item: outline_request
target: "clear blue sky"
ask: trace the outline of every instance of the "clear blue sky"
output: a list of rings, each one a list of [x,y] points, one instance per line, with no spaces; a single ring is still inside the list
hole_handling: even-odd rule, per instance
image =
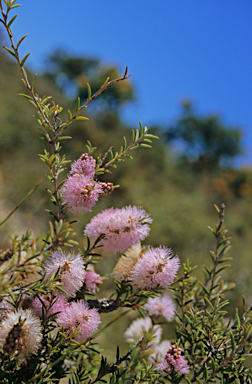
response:
[[[199,113],[218,113],[226,124],[239,125],[243,131],[246,156],[242,158],[240,163],[252,163],[252,0],[246,0],[135,0],[122,1],[118,0],[77,0],[73,1],[59,0],[21,0],[22,7],[18,9],[19,16],[13,25],[16,38],[29,34],[23,45],[23,53],[32,52],[27,64],[37,71],[43,68],[44,56],[58,48],[64,48],[73,53],[95,57],[109,64],[116,64],[123,73],[127,64],[136,90],[137,99],[135,103],[124,111],[124,117],[127,122],[136,126],[139,119],[145,125],[157,123],[171,123],[179,115],[179,104],[182,98],[192,98]]]

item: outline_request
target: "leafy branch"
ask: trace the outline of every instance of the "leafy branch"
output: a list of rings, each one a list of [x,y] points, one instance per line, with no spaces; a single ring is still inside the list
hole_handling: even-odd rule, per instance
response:
[[[139,123],[140,127],[140,129],[136,129],[136,131],[132,130],[132,135],[131,144],[127,146],[127,141],[125,137],[123,138],[124,142],[119,151],[114,154],[112,148],[109,151],[110,157],[110,161],[104,164],[103,168],[100,168],[100,173],[101,173],[105,172],[105,168],[107,168],[110,166],[116,168],[116,164],[115,163],[119,161],[124,161],[124,158],[128,158],[133,159],[133,157],[127,154],[130,151],[141,146],[142,147],[152,148],[151,147],[150,143],[152,143],[151,139],[158,139],[158,137],[154,135],[148,133],[150,127],[145,127],[144,129],[140,121]],[[99,167],[101,167],[107,154],[107,152],[104,157],[101,159],[100,157],[98,160]]]

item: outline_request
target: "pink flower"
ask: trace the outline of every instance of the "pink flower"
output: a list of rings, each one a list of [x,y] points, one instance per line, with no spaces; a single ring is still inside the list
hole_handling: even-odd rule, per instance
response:
[[[161,363],[165,356],[167,352],[167,351],[171,346],[171,344],[169,340],[165,340],[158,344],[153,344],[152,349],[153,347],[153,352],[149,357],[149,361],[154,364]]]
[[[174,370],[176,373],[187,374],[190,372],[190,368],[187,361],[184,356],[181,355],[181,349],[175,345],[172,345],[168,350],[163,361],[159,364],[157,365],[157,369],[161,371],[165,371],[166,373],[171,374]]]
[[[95,170],[96,162],[94,158],[90,155],[86,153],[85,153],[76,161],[72,163],[70,173],[71,176],[75,174],[75,173],[83,175],[89,178],[90,179],[94,178],[95,174]]]
[[[76,341],[80,342],[89,337],[97,330],[101,322],[99,314],[97,309],[93,308],[94,309],[89,309],[87,302],[83,302],[77,301],[79,302],[73,302],[62,312],[55,318],[59,326],[63,327],[69,335],[74,332],[78,328],[79,333],[74,337]]]
[[[122,252],[131,247],[140,241],[145,239],[148,234],[150,229],[148,224],[152,222],[152,220],[148,214],[142,209],[135,206],[129,206],[121,209],[115,208],[112,208],[105,210],[92,218],[91,222],[85,227],[84,235],[88,236],[94,240],[103,234],[104,238],[100,241],[106,251],[116,253],[117,251]]]
[[[56,274],[59,268],[59,273],[60,283],[62,283],[62,287],[65,291],[67,297],[73,297],[78,290],[82,287],[84,281],[85,275],[84,261],[80,254],[65,253],[61,251],[55,251],[47,261],[45,265],[46,275],[47,279],[51,277],[54,272]],[[54,292],[60,293],[58,290]]]
[[[173,255],[172,250],[165,247],[161,247],[155,248],[150,248],[139,258],[132,271],[130,277],[132,283],[142,289],[161,288],[165,288],[172,283],[179,268],[179,257],[172,257]]]
[[[88,270],[86,270],[85,280],[86,288],[87,290],[93,292],[94,294],[97,286],[98,285],[102,284],[102,277],[98,274],[94,272],[94,267],[91,265],[87,266]]]
[[[168,321],[172,321],[174,317],[175,311],[175,305],[171,298],[167,295],[163,295],[162,297],[149,298],[146,304],[145,303],[145,307],[151,316],[152,315],[156,316],[160,315],[164,316],[167,320]]]
[[[55,313],[64,311],[69,304],[68,303],[63,297],[55,298],[54,298],[52,302],[50,296],[49,296],[44,295],[39,298],[36,297],[33,301],[33,305],[32,310],[34,314],[40,317],[42,316],[42,311],[46,312],[46,315],[49,316]]]
[[[61,189],[62,197],[63,202],[66,203],[67,208],[73,210],[71,211],[75,214],[82,210],[86,211],[90,211],[97,201],[99,197],[99,195],[104,193],[101,185],[97,182],[90,180],[90,178],[81,174],[76,173],[72,175],[74,176],[69,176],[65,182]]]

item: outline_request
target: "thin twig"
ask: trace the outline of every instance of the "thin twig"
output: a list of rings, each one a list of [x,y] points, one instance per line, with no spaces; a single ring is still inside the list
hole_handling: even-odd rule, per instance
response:
[[[124,75],[122,77],[112,80],[106,84],[101,86],[100,88],[94,95],[87,99],[86,103],[81,107],[83,108],[87,107],[87,105],[101,94],[101,93],[112,85],[118,82],[128,79],[131,75],[127,75],[128,68],[126,65],[126,69]]]
[[[26,200],[31,194],[35,192],[38,187],[43,181],[45,178],[46,177],[42,177],[38,182],[25,196],[11,211],[6,217],[3,221],[0,222],[0,226],[6,222],[12,215]]]
[[[112,150],[113,148],[113,146],[111,146],[105,154],[101,160],[98,166],[98,168],[101,168],[106,158]]]

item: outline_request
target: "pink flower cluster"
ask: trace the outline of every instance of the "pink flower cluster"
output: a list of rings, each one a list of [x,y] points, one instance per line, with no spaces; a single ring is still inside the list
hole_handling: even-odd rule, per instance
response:
[[[73,163],[67,179],[61,189],[62,197],[63,202],[65,202],[68,209],[71,209],[74,214],[75,214],[82,210],[86,211],[90,211],[97,201],[100,195],[108,194],[113,191],[113,184],[101,182],[94,180],[95,174],[95,170],[96,162],[94,158],[89,154],[85,153],[77,161]]]
[[[172,345],[168,350],[165,356],[163,361],[161,363],[157,365],[157,369],[160,371],[164,371],[169,374],[171,374],[174,370],[176,373],[187,374],[190,372],[190,368],[187,361],[184,356],[181,355],[181,349],[175,345]]]
[[[95,292],[97,285],[103,284],[102,283],[102,277],[94,271],[94,267],[92,265],[88,265],[86,272],[85,280],[86,288],[89,291],[95,293]]]
[[[80,342],[91,336],[98,328],[101,322],[98,310],[94,308],[92,309],[89,308],[87,303],[79,301],[77,302],[73,302],[69,304],[67,308],[58,315],[57,314],[56,320],[59,326],[63,327],[69,335],[74,332],[78,329],[78,334],[74,337],[76,341]]]
[[[55,320],[60,327],[64,327],[66,332],[70,334],[78,330],[74,338],[79,342],[91,336],[91,334],[97,330],[101,320],[97,309],[89,309],[87,302],[81,302],[81,301],[69,303],[66,298],[74,297],[76,292],[82,287],[85,281],[87,290],[94,292],[97,285],[102,283],[102,279],[99,274],[94,272],[93,266],[88,266],[89,271],[85,271],[84,262],[80,254],[75,254],[65,253],[61,251],[55,251],[48,260],[45,265],[46,277],[49,278],[54,274],[58,273],[57,277],[62,287],[66,293],[55,290],[52,297],[51,294],[38,297],[33,300],[33,311],[34,315],[41,316],[43,312],[47,317],[51,315],[55,314]]]
[[[101,324],[100,316],[97,309],[90,309],[87,303],[81,301],[68,303],[63,297],[56,298],[52,302],[51,307],[48,297],[43,296],[34,300],[32,309],[34,314],[38,316],[42,316],[42,307],[45,312],[48,308],[47,316],[54,314],[56,314],[55,319],[58,325],[64,328],[67,334],[70,334],[74,332],[78,329],[78,333],[75,335],[74,339],[79,342],[80,342],[89,337],[98,329],[100,322]]]
[[[179,268],[179,259],[177,256],[173,257],[172,250],[165,247],[161,247],[155,248],[150,247],[138,260],[132,270],[130,275],[130,279],[132,283],[141,289],[161,288],[165,288],[172,283]]]
[[[41,295],[43,296],[36,297],[33,301],[32,306],[32,310],[35,315],[41,317],[43,312],[46,315],[47,317],[56,313],[64,311],[67,307],[68,303],[64,297],[54,297],[52,300],[51,295]]]
[[[161,315],[167,319],[167,321],[172,321],[174,317],[175,311],[175,305],[172,299],[168,295],[164,295],[161,297],[149,298],[145,306],[150,315],[158,316]]]
[[[83,259],[80,254],[65,253],[61,251],[55,251],[47,261],[45,265],[46,274],[46,278],[49,278],[58,271],[59,280],[62,285],[60,286],[66,291],[66,297],[74,297],[75,293],[82,287],[84,281],[85,275],[85,270],[84,263]],[[60,291],[56,290],[58,296]]]
[[[94,217],[86,227],[83,235],[89,236],[93,240],[97,239],[100,235],[104,235],[101,243],[106,251],[115,253],[118,251],[123,252],[148,236],[150,230],[149,225],[152,221],[149,215],[142,209],[135,206],[129,206],[121,209],[115,208],[106,209]]]

